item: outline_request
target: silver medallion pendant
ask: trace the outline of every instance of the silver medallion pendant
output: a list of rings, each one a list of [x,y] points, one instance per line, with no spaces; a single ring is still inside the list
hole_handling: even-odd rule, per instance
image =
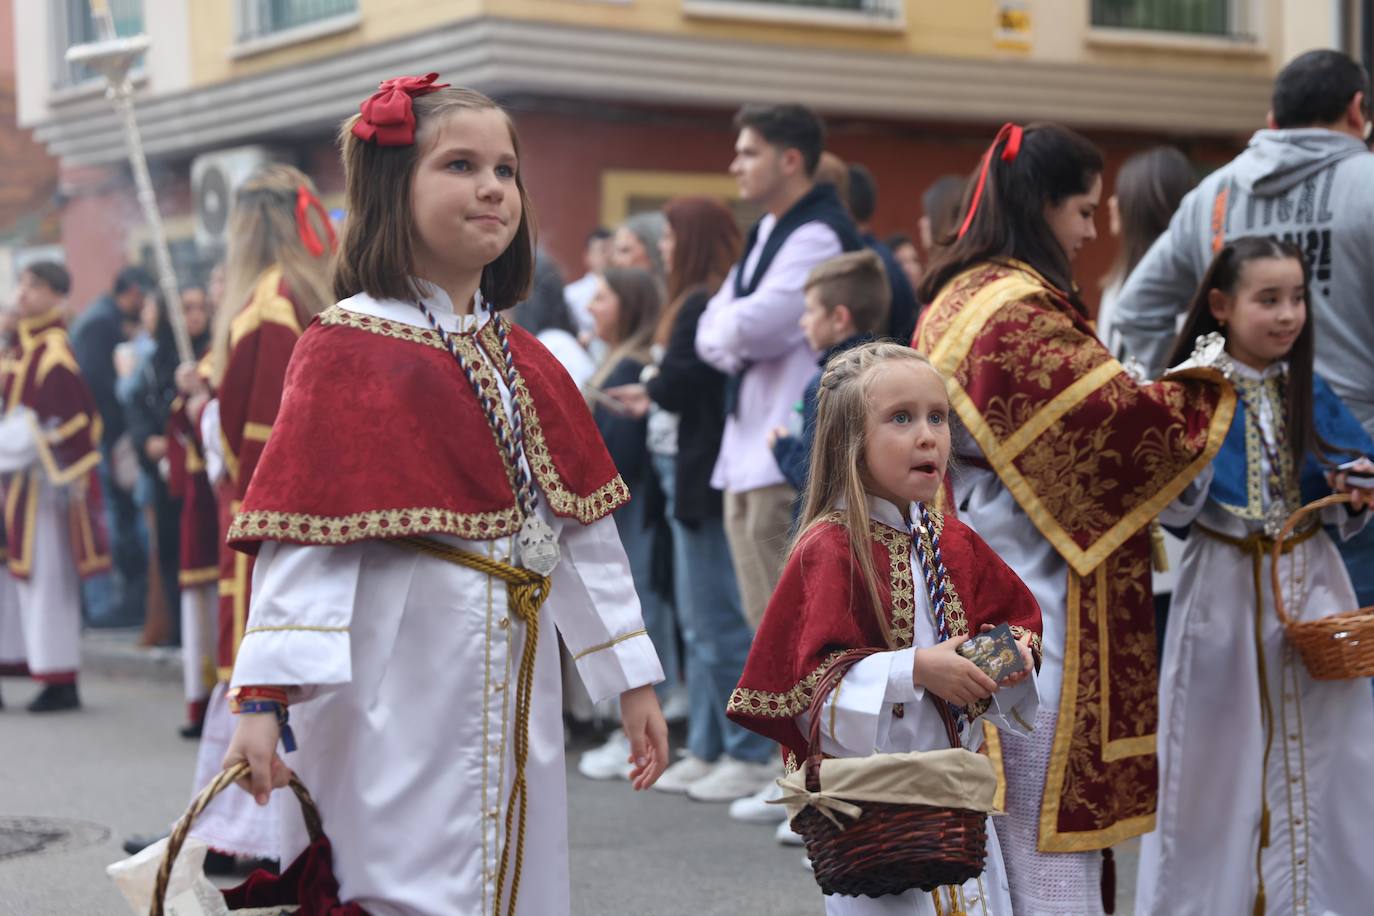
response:
[[[549,576],[560,562],[561,553],[557,538],[551,526],[536,515],[529,515],[524,520],[515,538],[517,565],[543,576]]]

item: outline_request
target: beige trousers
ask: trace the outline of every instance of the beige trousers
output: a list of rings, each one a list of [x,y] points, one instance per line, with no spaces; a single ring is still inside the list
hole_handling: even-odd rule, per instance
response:
[[[751,628],[757,630],[769,600],[783,569],[792,519],[792,509],[797,493],[789,484],[776,485],[740,492],[725,492],[724,497],[724,524],[746,618]]]

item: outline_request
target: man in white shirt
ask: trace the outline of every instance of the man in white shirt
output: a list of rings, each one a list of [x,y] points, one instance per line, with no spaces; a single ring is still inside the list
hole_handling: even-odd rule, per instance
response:
[[[797,492],[785,482],[767,443],[768,431],[785,424],[815,368],[815,358],[798,325],[804,305],[803,283],[813,266],[836,255],[864,247],[855,225],[830,184],[815,185],[814,175],[824,144],[824,124],[814,112],[800,105],[746,106],[734,118],[738,134],[731,170],[743,198],[760,206],[766,213],[749,234],[742,257],[708,305],[698,329],[695,347],[703,360],[731,377],[727,387],[725,431],[711,484],[725,493],[725,525],[746,616],[756,630],[782,568]]]

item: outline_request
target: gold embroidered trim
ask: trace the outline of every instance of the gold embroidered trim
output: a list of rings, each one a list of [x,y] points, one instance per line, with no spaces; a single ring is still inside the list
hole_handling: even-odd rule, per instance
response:
[[[332,633],[349,632],[351,627],[343,626],[281,625],[273,626],[257,626],[249,627],[243,632],[245,637],[254,633],[277,632],[311,632]]]
[[[194,587],[213,583],[217,580],[219,571],[217,566],[209,566],[197,569],[184,569],[179,572],[178,583],[184,587]]]
[[[519,529],[519,510],[513,506],[499,511],[478,513],[461,513],[439,508],[423,507],[369,511],[341,517],[267,511],[240,512],[231,524],[226,540],[241,540],[286,539],[296,542],[325,545],[337,545],[372,539],[381,539],[419,534],[449,534],[468,540],[489,540],[513,534]]]
[[[574,655],[574,662],[587,656],[613,647],[621,643],[637,637],[647,635],[647,629],[641,628],[641,629],[628,633],[587,649]]]
[[[845,650],[836,650],[828,655],[819,665],[785,693],[775,693],[766,691],[737,688],[732,692],[727,707],[727,712],[766,718],[794,718],[809,709],[816,686]]]
[[[1264,517],[1264,449],[1259,417],[1247,407],[1243,416],[1246,459],[1247,505],[1237,506],[1218,501],[1219,505],[1232,516],[1249,521],[1261,521]],[[1236,378],[1233,383],[1240,393],[1243,404],[1259,406],[1262,399],[1267,400],[1276,420],[1282,422],[1286,409],[1277,375],[1266,379]],[[1301,495],[1294,483],[1291,454],[1288,448],[1281,446],[1278,450],[1281,467],[1272,471],[1280,475],[1283,482],[1286,500],[1290,508],[1301,505]]]
[[[250,441],[255,441],[264,443],[268,441],[272,430],[271,424],[266,424],[253,422],[249,422],[244,424],[243,433],[243,438],[245,442]]]
[[[75,415],[61,425],[47,433],[47,440],[54,444],[60,443],[86,427],[90,422],[88,416],[83,412]]]
[[[629,501],[631,493],[619,474],[588,495],[580,497],[565,487],[552,460],[537,412],[523,377],[517,373],[512,394],[525,421],[525,457],[552,510],[562,516],[575,518],[585,525],[604,517]],[[499,316],[479,329],[477,337],[492,361],[504,360],[494,325],[496,321],[506,321]]]
[[[870,535],[889,552],[891,604],[889,624],[894,649],[903,649],[911,646],[914,638],[915,602],[913,571],[910,559],[912,544],[911,537],[905,532],[875,521],[870,521]]]
[[[345,326],[409,342],[422,344],[442,350],[446,349],[441,339],[432,329],[414,326],[400,322],[360,313],[334,305],[322,312],[318,318],[319,324]],[[450,335],[455,338],[470,337],[470,334],[460,332]]]

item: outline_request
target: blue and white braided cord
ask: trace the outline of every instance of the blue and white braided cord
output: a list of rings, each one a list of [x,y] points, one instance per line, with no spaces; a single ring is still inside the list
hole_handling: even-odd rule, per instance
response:
[[[948,575],[942,556],[939,533],[931,523],[929,513],[924,503],[919,503],[920,531],[928,538],[930,546],[929,562],[922,563],[938,641],[948,641],[951,637],[946,613],[947,593],[945,585]],[[959,730],[962,734],[966,723],[966,713],[960,706],[946,702]]]

